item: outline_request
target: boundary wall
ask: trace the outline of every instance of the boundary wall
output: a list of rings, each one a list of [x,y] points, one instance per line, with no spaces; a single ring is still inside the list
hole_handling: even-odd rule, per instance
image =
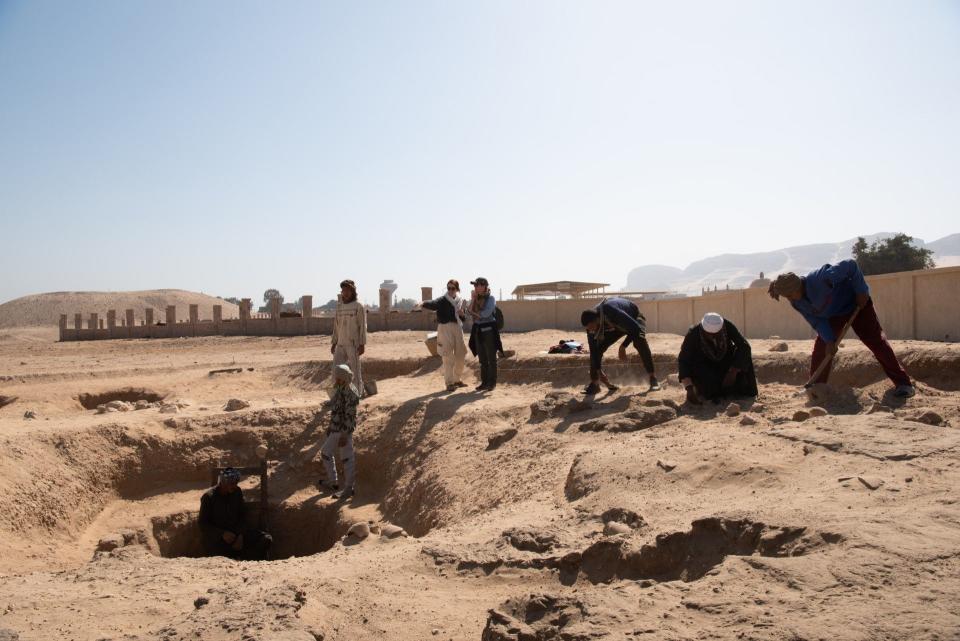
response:
[[[871,276],[867,278],[882,326],[889,338],[946,341],[960,340],[960,267],[942,268]],[[813,339],[815,333],[802,316],[793,309],[786,300],[774,301],[769,297],[765,287],[714,292],[701,296],[650,301],[634,299],[646,319],[648,332],[683,334],[707,312],[716,312],[729,319],[749,338]],[[599,302],[595,300],[562,299],[550,300],[503,301],[498,304],[504,312],[507,331],[529,331],[541,329],[560,329],[581,332],[580,313]]]
[[[154,323],[154,309],[147,308],[140,326],[134,323],[134,310],[128,309],[118,325],[115,310],[108,310],[105,322],[95,313],[85,317],[76,313],[69,328],[67,315],[60,315],[60,341],[136,338],[161,338],[211,336],[275,336],[330,335],[333,328],[333,316],[313,316],[312,297],[303,296],[304,317],[282,317],[276,304],[267,317],[252,316],[250,298],[240,302],[240,319],[223,319],[221,305],[214,306],[212,320],[199,320],[197,305],[190,305],[189,321],[177,322],[176,307],[165,309],[166,324]],[[880,320],[889,338],[946,341],[960,340],[960,266],[866,277]],[[702,296],[656,300],[633,299],[646,318],[648,332],[683,334],[708,311],[717,312],[734,322],[747,338],[812,339],[815,332],[785,300],[777,302],[768,297],[765,287],[712,292]],[[596,299],[557,299],[551,300],[497,301],[504,314],[506,331],[530,331],[543,329],[582,330],[579,321],[581,311],[599,303]],[[435,312],[367,313],[368,331],[403,330],[431,331],[436,329]]]

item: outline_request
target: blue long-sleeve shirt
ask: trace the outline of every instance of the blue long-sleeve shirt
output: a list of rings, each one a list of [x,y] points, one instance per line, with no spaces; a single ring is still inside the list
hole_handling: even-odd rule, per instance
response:
[[[488,295],[483,306],[479,311],[479,317],[476,322],[480,323],[495,322],[495,315],[496,303],[494,295]]]
[[[869,288],[859,267],[853,259],[839,261],[836,265],[825,265],[802,278],[804,285],[803,299],[790,303],[794,308],[799,311],[824,341],[832,342],[836,341],[836,335],[830,324],[830,318],[849,314],[856,306],[856,294],[869,294]]]

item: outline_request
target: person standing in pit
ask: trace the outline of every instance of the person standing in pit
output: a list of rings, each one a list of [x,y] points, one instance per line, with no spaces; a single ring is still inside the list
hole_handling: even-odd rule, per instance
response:
[[[452,279],[448,281],[446,294],[434,300],[423,302],[417,306],[437,313],[437,347],[442,359],[445,385],[448,392],[454,391],[458,388],[467,386],[461,381],[465,365],[466,349],[462,324],[465,316],[465,301],[459,296],[460,288],[458,280]]]
[[[357,409],[360,399],[359,392],[352,383],[353,375],[348,365],[342,364],[334,367],[334,390],[330,405],[331,411],[330,426],[327,431],[325,440],[321,449],[321,457],[325,470],[326,477],[318,482],[318,488],[322,491],[332,491],[334,497],[343,500],[350,498],[355,494],[355,484],[356,468],[353,438],[357,420]],[[339,452],[344,474],[342,486],[337,473],[335,457]]]
[[[341,291],[340,300],[337,305],[335,314],[331,350],[334,366],[344,364],[348,365],[352,373],[353,383],[362,398],[364,390],[361,370],[360,357],[365,353],[366,333],[367,326],[366,319],[366,311],[362,303],[358,300],[355,282],[348,279],[340,283]]]

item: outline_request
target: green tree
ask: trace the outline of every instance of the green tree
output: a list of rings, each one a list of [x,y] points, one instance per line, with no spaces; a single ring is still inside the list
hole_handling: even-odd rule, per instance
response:
[[[852,254],[865,275],[871,275],[933,268],[935,265],[932,250],[916,247],[913,243],[913,237],[901,233],[887,239],[876,241],[869,245],[863,237],[859,237],[852,248]]]
[[[283,295],[276,289],[269,289],[264,292],[263,299],[265,304],[269,306],[271,300],[275,299],[279,299],[280,304],[282,305],[284,301]]]

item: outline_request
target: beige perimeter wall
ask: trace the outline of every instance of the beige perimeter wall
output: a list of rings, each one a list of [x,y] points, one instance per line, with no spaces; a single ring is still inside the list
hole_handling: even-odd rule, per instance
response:
[[[960,340],[960,266],[937,269],[872,276],[867,279],[880,320],[888,336],[893,339]],[[745,289],[719,292],[703,296],[655,301],[635,300],[647,320],[648,331],[682,334],[708,311],[717,312],[734,322],[748,338],[765,338],[776,336],[786,339],[805,339],[814,337],[813,331],[802,317],[784,300],[776,302],[769,298],[765,289]],[[508,331],[527,331],[541,329],[580,330],[579,317],[582,310],[596,304],[595,300],[500,301]]]

